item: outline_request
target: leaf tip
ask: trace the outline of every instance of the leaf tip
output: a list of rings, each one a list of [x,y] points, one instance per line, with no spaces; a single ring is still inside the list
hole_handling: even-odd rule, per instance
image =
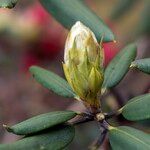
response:
[[[8,125],[3,124],[3,126],[8,132],[12,132],[11,126],[10,128]]]
[[[131,63],[130,68],[132,68],[136,67],[136,64],[135,63]]]
[[[33,74],[34,74],[36,68],[37,70],[38,66],[36,66],[32,65],[34,66],[29,67],[29,72]]]

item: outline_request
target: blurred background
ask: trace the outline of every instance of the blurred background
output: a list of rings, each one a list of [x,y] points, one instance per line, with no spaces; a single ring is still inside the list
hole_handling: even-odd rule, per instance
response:
[[[0,143],[6,143],[14,141],[20,137],[8,133],[2,128],[2,124],[7,124],[12,125],[31,117],[32,116],[51,111],[68,109],[82,111],[84,110],[83,105],[75,100],[59,97],[35,82],[29,73],[28,68],[32,65],[37,65],[51,70],[63,77],[64,77],[61,63],[63,60],[64,44],[68,31],[65,29],[46,12],[37,0],[23,0],[18,3],[14,9],[0,9]],[[105,66],[107,66],[110,61],[120,49],[130,42],[136,42],[138,46],[138,53],[137,58],[143,58],[150,57],[150,11],[149,13],[150,4],[150,0],[85,0],[85,2],[95,13],[101,17],[112,30],[116,36],[116,43],[112,42],[103,44],[105,52]],[[139,72],[136,70],[130,70],[121,83],[107,94],[102,101],[104,111],[114,110],[122,106],[131,98],[150,91],[150,76]],[[87,145],[91,144],[92,142],[97,136],[99,132],[96,124],[92,123],[86,123],[85,125],[77,126],[76,137],[73,143],[71,144],[69,149],[87,149]],[[129,124],[150,133],[150,121],[146,121],[134,123],[126,121],[120,116],[109,122],[114,125]],[[109,144],[107,138],[101,149],[105,148],[109,149]],[[143,129],[142,124],[145,124],[147,127]]]

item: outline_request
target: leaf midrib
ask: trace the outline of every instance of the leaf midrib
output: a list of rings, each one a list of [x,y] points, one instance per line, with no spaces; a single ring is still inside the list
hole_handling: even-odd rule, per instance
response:
[[[117,128],[115,128],[113,129],[127,135],[128,136],[134,139],[147,146],[150,148],[150,145],[149,145],[146,143],[142,141],[134,136],[133,136],[126,132]]]
[[[135,104],[136,103],[142,100],[143,100],[144,94],[141,98],[134,100],[130,102],[130,100],[124,107],[124,108],[128,106],[129,105],[133,105],[133,102]],[[144,96],[150,96],[150,94],[146,95]]]

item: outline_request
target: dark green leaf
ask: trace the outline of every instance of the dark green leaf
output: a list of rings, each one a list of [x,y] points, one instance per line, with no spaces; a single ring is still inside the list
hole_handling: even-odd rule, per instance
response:
[[[137,48],[135,44],[130,44],[127,46],[116,55],[107,67],[104,74],[104,79],[103,88],[110,88],[116,86],[123,78],[128,71],[132,61],[135,59],[136,55],[136,50]]]
[[[17,5],[18,0],[0,0],[0,8],[11,8],[15,7],[16,3]]]
[[[134,60],[136,61],[132,62],[131,67],[132,69],[132,67],[135,68],[136,68],[143,72],[150,74],[150,58],[144,58],[146,59]]]
[[[138,0],[122,0],[124,1],[120,0],[118,1],[117,2],[117,3],[114,8],[111,14],[111,19],[115,20],[120,18],[121,17],[127,12],[136,4]]]
[[[128,102],[122,109],[122,113],[125,118],[129,120],[135,121],[137,120],[141,120],[150,119],[150,94],[144,94],[146,95],[139,96],[134,98],[129,101]]]
[[[136,129],[130,127],[124,126],[120,126],[122,127],[114,128],[110,129],[109,134],[110,143],[113,149],[114,150],[149,150],[150,148],[150,135]]]
[[[67,81],[55,74],[54,73],[44,69],[36,66],[32,66],[31,68],[30,66],[30,71],[33,75],[33,76],[36,80],[38,82],[44,86],[45,87],[51,90],[57,94],[65,97],[70,97],[72,98],[76,96],[67,82]]]
[[[91,29],[95,34],[98,40],[100,40],[103,36],[103,40],[106,42],[115,40],[114,39],[114,36],[110,29],[106,26],[100,17],[99,17],[92,11],[86,6],[82,0],[40,0],[40,1],[42,4],[54,18],[58,21],[65,27],[69,29],[74,25],[76,21],[80,21]]]
[[[40,133],[37,135],[30,136],[22,139],[18,141],[11,144],[1,144],[0,146],[0,150],[58,150],[62,149],[68,145],[72,140],[74,136],[74,127],[70,126],[66,126],[60,127],[57,126],[57,128],[53,128],[52,130],[45,131],[44,133]]]
[[[15,134],[22,135],[26,135],[38,132],[43,130],[54,126],[65,122],[71,119],[77,115],[77,113],[73,111],[55,111],[57,112],[52,112],[44,114],[39,115],[24,121],[11,127],[5,126],[4,124],[4,126],[8,131],[13,133]]]
[[[141,34],[144,35],[142,34],[146,35],[149,35],[150,33],[150,18],[149,20],[150,16],[149,9],[150,8],[150,4],[149,0],[147,0],[146,2],[145,0],[145,5],[142,12],[140,16],[139,22],[137,28],[138,29],[134,32],[137,32],[136,36],[140,36]]]

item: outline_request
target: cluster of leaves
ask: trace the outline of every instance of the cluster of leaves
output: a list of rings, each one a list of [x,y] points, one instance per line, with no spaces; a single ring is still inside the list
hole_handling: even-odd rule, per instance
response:
[[[8,131],[18,135],[25,135],[25,138],[12,144],[2,144],[0,147],[2,149],[12,149],[10,150],[17,149],[25,149],[29,148],[34,150],[35,149],[62,149],[68,145],[72,140],[74,136],[74,127],[68,123],[64,125],[59,125],[73,118],[78,115],[82,115],[82,113],[78,113],[73,111],[58,111],[56,112],[52,112],[40,115],[27,120],[20,123],[11,127],[4,125],[4,126]],[[136,55],[136,47],[134,44],[130,44],[121,51],[112,61],[105,70],[105,80],[102,88],[111,88],[118,84],[120,80],[124,77],[128,70],[133,67],[137,68],[142,71],[150,74],[150,59],[146,59],[133,61]],[[109,130],[109,137],[112,148],[115,149],[132,149],[136,148],[141,149],[145,149],[145,150],[150,148],[150,136],[143,132],[133,128],[129,127],[122,126],[120,127],[111,127],[107,130]],[[50,89],[57,94],[66,97],[70,97],[75,98],[77,97],[70,87],[68,83],[63,79],[57,75],[51,72],[36,66],[32,66],[30,70],[37,82],[38,82],[48,89]],[[150,112],[149,107],[150,103],[149,98],[150,100],[150,94],[146,94],[141,96],[133,98],[124,106],[119,110],[126,119],[133,121],[148,119],[150,119]],[[125,63],[119,63],[123,61]]]
[[[11,144],[1,144],[0,147],[1,150],[20,150],[29,149],[34,150],[43,149],[54,150],[63,149],[73,140],[74,134],[74,123],[68,123],[69,120],[77,116],[84,116],[88,115],[83,112],[65,111],[58,111],[56,112],[52,112],[40,115],[29,119],[13,126],[12,127],[5,125],[4,126],[8,131],[18,135],[22,135],[25,137],[20,140]],[[114,36],[108,27],[104,24],[102,20],[93,13],[82,1],[78,0],[41,0],[41,2],[46,9],[63,25],[67,28],[70,28],[76,21],[80,20],[86,25],[91,28],[98,38],[104,37],[104,41],[114,41]],[[135,68],[145,73],[150,74],[150,58],[138,60],[135,60],[136,56],[136,49],[137,49],[135,44],[130,44],[119,52],[116,56],[110,63],[104,71],[104,81],[102,91],[115,87],[123,78],[129,70]],[[146,150],[150,149],[150,135],[136,129],[129,127],[125,126],[115,127],[109,125],[105,128],[109,134],[110,143],[113,149],[118,150],[134,149],[141,150],[141,149]],[[73,91],[69,85],[66,80],[51,72],[42,68],[36,66],[30,67],[30,71],[37,82],[41,84],[45,87],[51,90],[57,94],[64,97],[77,99],[79,97]],[[116,111],[115,115],[121,114],[128,120],[134,121],[150,119],[150,111],[149,107],[150,103],[150,94],[146,94],[141,96],[136,97],[128,101],[126,105]],[[14,6],[14,1],[10,0],[3,0],[0,4],[1,6],[10,8]],[[102,112],[105,117],[98,121],[101,124],[108,119],[105,114],[109,114]],[[94,116],[88,120],[95,120],[95,116]]]

